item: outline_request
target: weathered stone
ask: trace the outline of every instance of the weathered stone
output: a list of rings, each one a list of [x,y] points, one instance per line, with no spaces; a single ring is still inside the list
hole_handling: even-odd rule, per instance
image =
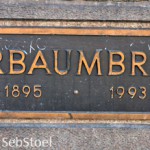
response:
[[[91,2],[81,1],[83,2],[77,1],[48,1],[44,0],[44,1],[40,0],[36,1],[32,0],[31,1],[25,0],[18,1],[12,0],[5,0],[7,1],[0,2],[0,18],[3,19],[21,19],[52,20],[104,20],[109,20],[109,21],[113,20],[118,21],[116,20],[131,21],[150,21],[150,7],[149,2],[135,2],[137,3],[132,2],[128,3],[122,2]]]
[[[47,148],[38,148],[39,149],[47,150],[48,149],[57,150],[61,149],[62,150],[75,150],[79,149],[86,150],[104,150],[102,149],[111,150],[125,150],[130,149],[143,150],[141,149],[148,150],[150,146],[149,138],[150,140],[150,126],[148,125],[144,125],[140,124],[136,125],[126,124],[127,125],[121,124],[12,124],[1,124],[0,127],[0,149],[6,150],[10,149],[10,146],[5,148],[1,146],[5,143],[1,141],[5,137],[9,138],[6,140],[15,139],[17,138],[22,140],[25,138],[32,138],[35,140],[39,139],[42,140],[47,139],[47,140],[51,137],[52,144],[51,147]],[[37,149],[37,148],[25,147],[27,148],[21,147],[23,148],[18,148],[24,150],[25,149]],[[11,148],[12,149],[18,149],[16,148]]]
[[[46,119],[34,120],[7,120],[0,119],[0,149],[4,150],[13,149],[17,148],[4,148],[2,146],[2,138],[6,137],[9,139],[18,137],[22,139],[26,137],[29,138],[40,139],[48,139],[51,135],[52,139],[52,145],[51,149],[58,150],[75,150],[79,149],[84,150],[115,150],[113,149],[120,150],[134,149],[141,150],[149,150],[150,144],[150,122],[140,121],[136,122],[132,121],[130,122],[126,120],[120,123],[116,121],[107,121],[109,120],[101,121],[70,120],[68,121],[64,120],[60,121],[47,121]],[[71,1],[72,2],[62,1],[30,0],[22,0],[18,1],[14,0],[6,0],[0,2],[0,22],[1,26],[54,26],[89,27],[99,27],[112,28],[116,27],[123,28],[150,28],[150,6],[149,2],[128,3],[96,2],[91,1],[89,2],[85,2],[81,0]],[[19,149],[31,149],[31,148],[24,148],[18,148]],[[32,148],[33,150],[38,148]],[[132,0],[137,1],[139,0]]]

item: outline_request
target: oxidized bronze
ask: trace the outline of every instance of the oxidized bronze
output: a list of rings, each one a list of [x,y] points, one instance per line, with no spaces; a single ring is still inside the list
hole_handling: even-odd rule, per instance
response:
[[[51,117],[51,112],[55,116],[64,116],[65,118],[69,118],[68,113],[72,113],[73,118],[87,118],[87,116],[94,118],[108,118],[108,116],[113,119],[127,118],[140,119],[149,118],[150,106],[150,77],[150,58],[150,30],[141,30],[97,29],[88,29],[44,28],[0,28],[0,85],[0,103],[1,117],[11,117],[44,118]],[[92,116],[86,112],[93,113]],[[146,112],[146,116],[141,114]],[[132,116],[132,112],[137,115]],[[36,114],[41,113],[40,117]]]

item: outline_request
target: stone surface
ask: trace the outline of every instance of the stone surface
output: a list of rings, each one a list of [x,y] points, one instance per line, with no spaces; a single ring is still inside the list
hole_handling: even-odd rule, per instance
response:
[[[44,119],[34,120],[24,120],[26,119],[18,120],[10,119],[6,120],[0,119],[0,149],[4,150],[15,149],[29,149],[38,149],[36,148],[12,148],[8,147],[4,148],[2,146],[2,138],[6,137],[9,139],[18,137],[22,139],[26,137],[29,138],[40,139],[49,139],[49,137],[52,137],[52,148],[45,148],[45,150],[49,149],[58,150],[79,150],[77,149],[86,150],[133,150],[149,150],[150,144],[150,121],[126,121],[128,120],[120,121],[115,120],[109,121],[107,120],[103,121],[93,120],[95,121],[79,120],[48,120]],[[22,0],[18,1],[14,0],[4,0],[0,2],[0,26],[60,26],[83,27],[103,27],[112,28],[116,27],[123,28],[150,28],[150,7],[149,2],[129,3],[116,3],[108,2],[102,3],[94,2],[83,2],[82,0],[78,0],[71,2],[58,1],[34,0]],[[50,6],[49,4],[53,4]],[[129,20],[126,22],[124,21]]]
[[[150,23],[148,22],[126,22],[116,21],[118,22],[112,21],[108,21],[110,22],[104,21],[65,21],[55,20],[57,21],[49,20],[27,20],[23,21],[19,20],[7,20],[7,18],[4,22],[4,20],[0,20],[0,26],[11,27],[44,27],[77,27],[84,27],[103,28],[136,28],[140,29],[145,28],[150,28]]]
[[[148,125],[136,124],[102,124],[104,123],[98,124],[27,124],[23,123],[25,124],[0,124],[0,149],[7,150],[11,147],[7,147],[5,148],[1,146],[5,144],[1,141],[5,137],[9,138],[6,140],[14,139],[17,137],[22,140],[26,137],[27,138],[32,138],[35,140],[40,139],[41,141],[45,139],[49,139],[51,136],[51,147],[47,148],[37,148],[40,149],[45,150],[49,149],[56,150],[75,150],[79,149],[84,150],[120,150],[128,150],[126,149],[135,150],[149,150],[150,144],[149,139],[150,141],[150,126]],[[23,150],[28,149],[38,149],[29,147],[23,148],[24,147],[20,148],[18,148]],[[13,149],[18,149],[16,148],[10,148]]]
[[[122,2],[95,2],[89,1],[91,2],[83,1],[63,1],[59,0],[55,1],[39,0],[35,1],[33,0],[27,1],[29,0],[22,0],[18,1],[14,0],[6,0],[0,2],[0,18],[3,19],[26,19],[47,20],[97,20],[102,21],[107,20],[111,21],[111,20],[138,21],[150,21],[150,7],[149,2],[135,2],[137,3],[132,2],[128,3]]]

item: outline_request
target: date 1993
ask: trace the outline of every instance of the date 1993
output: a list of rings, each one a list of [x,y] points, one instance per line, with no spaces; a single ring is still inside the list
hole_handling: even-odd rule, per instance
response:
[[[122,86],[114,87],[113,85],[110,89],[110,95],[111,99],[118,98],[120,99],[123,98],[124,95],[127,94],[129,95],[129,98],[133,99],[136,95],[139,99],[144,100],[147,96],[147,90],[145,86],[133,87],[135,86],[133,86],[126,88]]]

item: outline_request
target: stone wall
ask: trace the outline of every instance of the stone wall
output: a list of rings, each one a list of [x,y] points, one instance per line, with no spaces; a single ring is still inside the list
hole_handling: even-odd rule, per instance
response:
[[[32,120],[22,119],[7,119],[0,119],[0,149],[10,149],[10,147],[3,148],[2,143],[2,139],[5,137],[9,139],[14,139],[17,137],[20,139],[28,138],[39,139],[47,139],[51,138],[51,147],[42,149],[65,150],[79,150],[77,149],[86,150],[127,150],[125,149],[149,150],[150,144],[149,140],[150,138],[150,124],[149,120],[142,121],[138,120],[121,120],[103,120],[101,117],[101,120],[71,120],[73,119],[63,120],[58,118],[53,120],[47,119],[36,119]],[[34,27],[63,27],[92,27],[115,28],[150,28],[150,6],[149,2],[125,3],[107,2],[89,1],[75,0],[77,1],[61,1],[29,0],[22,0],[18,1],[14,0],[6,0],[0,2],[0,26],[5,27],[27,26]],[[22,148],[17,149],[36,149],[38,148]],[[14,149],[18,148],[11,148]]]

